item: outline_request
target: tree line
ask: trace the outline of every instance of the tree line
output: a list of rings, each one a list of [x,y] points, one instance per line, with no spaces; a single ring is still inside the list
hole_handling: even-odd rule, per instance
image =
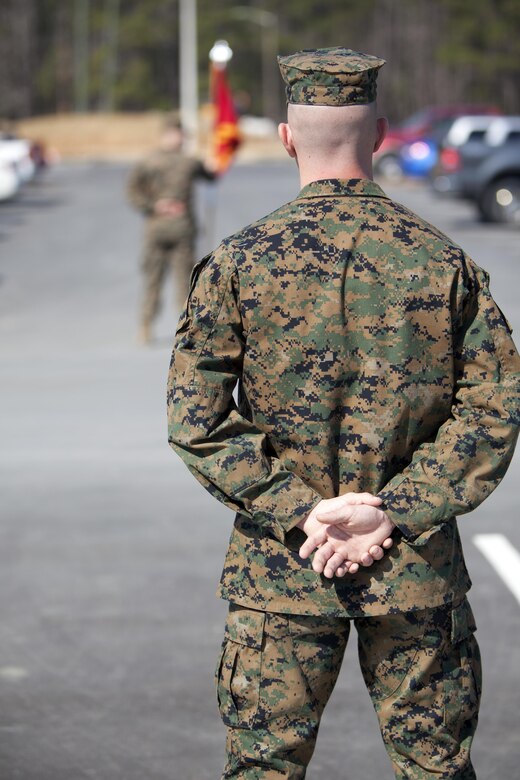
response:
[[[520,32],[520,2],[513,0],[314,0],[198,0],[199,99],[208,100],[208,53],[216,38],[228,40],[235,54],[230,67],[230,80],[241,110],[281,118],[285,106],[274,53],[289,53],[298,49],[342,45],[379,55],[389,62],[381,73],[380,105],[393,122],[428,104],[463,102],[489,102],[509,113],[520,113],[518,40]],[[77,111],[136,111],[175,108],[179,102],[179,0],[2,0],[0,7],[0,118],[15,119],[33,115]]]

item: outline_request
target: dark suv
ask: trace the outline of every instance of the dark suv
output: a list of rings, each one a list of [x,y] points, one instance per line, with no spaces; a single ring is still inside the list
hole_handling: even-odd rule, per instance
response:
[[[486,221],[520,224],[520,117],[496,117],[481,137],[472,139],[458,147],[446,145],[441,149],[439,163],[433,174],[432,183],[435,190],[441,194],[449,194],[475,202],[481,216]]]

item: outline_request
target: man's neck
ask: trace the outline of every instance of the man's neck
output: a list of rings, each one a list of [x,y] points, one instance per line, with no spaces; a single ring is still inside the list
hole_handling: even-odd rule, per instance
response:
[[[372,165],[354,165],[329,167],[324,165],[320,166],[314,166],[302,165],[300,161],[299,169],[300,177],[300,184],[302,188],[311,182],[327,179],[340,179],[344,180],[355,179],[365,179],[372,180],[373,176]]]

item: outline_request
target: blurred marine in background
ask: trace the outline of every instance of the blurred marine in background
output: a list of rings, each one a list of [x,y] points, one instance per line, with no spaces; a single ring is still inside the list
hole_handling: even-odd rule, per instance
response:
[[[338,676],[352,622],[357,630],[361,668],[397,779],[475,779],[469,752],[477,723],[481,684],[480,659],[473,614],[466,596],[470,583],[455,517],[476,508],[500,482],[512,457],[520,422],[520,362],[507,322],[491,297],[487,274],[439,230],[388,197],[372,179],[372,156],[384,138],[386,123],[376,112],[376,77],[383,60],[341,48],[300,52],[278,60],[287,89],[288,121],[279,126],[281,141],[299,168],[302,189],[296,199],[226,240],[197,266],[173,352],[168,391],[170,444],[208,491],[237,512],[219,590],[230,606],[217,676],[219,707],[228,730],[225,778],[298,780],[305,777],[323,712]],[[184,524],[185,533],[194,534],[193,524]]]
[[[192,202],[194,181],[198,178],[213,180],[216,174],[201,162],[185,155],[182,150],[183,134],[179,116],[173,112],[165,120],[158,149],[136,167],[129,178],[128,191],[130,202],[146,216],[145,243],[142,262],[144,281],[139,339],[142,344],[150,343],[152,335],[152,324],[159,310],[161,289],[165,277],[170,270],[174,276],[176,302],[181,309],[184,305],[194,261],[194,246],[196,235],[196,225]]]

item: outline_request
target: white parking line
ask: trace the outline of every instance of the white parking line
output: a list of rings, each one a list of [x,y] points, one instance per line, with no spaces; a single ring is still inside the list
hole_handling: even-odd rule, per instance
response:
[[[507,538],[501,534],[479,534],[474,537],[473,541],[476,546],[489,562],[520,603],[520,554]]]

